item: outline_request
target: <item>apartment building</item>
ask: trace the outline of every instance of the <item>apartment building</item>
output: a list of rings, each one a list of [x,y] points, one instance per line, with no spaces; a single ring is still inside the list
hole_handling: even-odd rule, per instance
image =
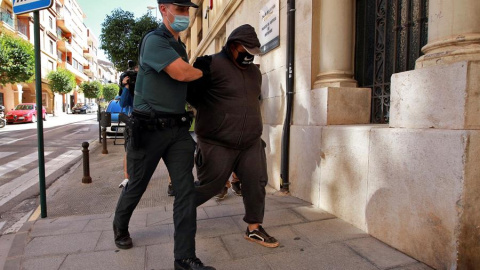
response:
[[[97,76],[97,80],[99,80],[102,84],[117,83],[119,82],[119,72],[117,72],[115,68],[111,62],[99,59],[98,62],[98,66],[97,71],[98,69]]]
[[[480,152],[480,24],[480,0],[400,0],[396,1],[374,0],[257,0],[198,0],[199,9],[190,9],[191,26],[183,36],[192,62],[199,56],[218,52],[233,29],[245,23],[251,24],[256,30],[262,44],[263,54],[255,58],[263,75],[261,102],[270,185],[278,189],[287,187],[292,195],[304,199],[361,229],[384,242],[437,269],[477,269],[480,264],[480,196],[480,171],[478,167]],[[293,94],[293,112],[290,125],[289,183],[285,184],[281,176],[282,136],[287,105],[286,94],[291,90]],[[288,67],[288,14],[295,14],[295,26],[293,30],[294,64]],[[294,79],[294,88],[287,90],[287,69]]]
[[[95,35],[82,23],[85,16],[81,8],[75,0],[56,0],[51,8],[39,11],[42,85],[42,102],[48,113],[57,113],[64,112],[79,102],[86,102],[84,95],[78,92],[78,87],[83,81],[98,80],[98,64],[97,60],[98,42]],[[7,31],[27,40],[34,44],[33,27],[33,13],[17,15],[13,14],[12,0],[1,0],[0,11],[0,31]],[[35,102],[35,82],[27,83],[20,83],[12,85],[0,86],[0,103],[4,105],[7,111],[11,110],[18,104],[24,102]],[[46,74],[60,67],[69,70],[75,75],[77,88],[64,95],[54,94],[51,90],[46,79]]]

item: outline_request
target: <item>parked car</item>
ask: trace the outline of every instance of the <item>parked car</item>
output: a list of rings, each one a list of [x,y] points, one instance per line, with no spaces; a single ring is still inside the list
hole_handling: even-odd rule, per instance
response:
[[[108,137],[114,136],[119,137],[123,137],[123,133],[125,129],[125,123],[121,122],[119,122],[119,113],[124,113],[128,115],[130,111],[125,111],[120,105],[120,96],[117,96],[115,99],[110,101],[105,111],[111,114],[111,126],[106,128],[106,132]]]
[[[91,112],[92,109],[87,104],[81,103],[77,103],[72,109],[72,114],[76,114],[76,113],[80,114],[81,113],[86,114],[90,112]]]
[[[13,111],[8,112],[6,115],[6,119],[8,124],[17,123],[30,122],[34,123],[37,119],[37,107],[35,103],[21,103],[16,106]],[[45,107],[42,106],[42,117],[45,122],[47,119],[47,115]]]
[[[98,111],[98,104],[94,103],[87,103],[87,106],[89,106],[91,110],[89,110],[93,113],[97,113]]]

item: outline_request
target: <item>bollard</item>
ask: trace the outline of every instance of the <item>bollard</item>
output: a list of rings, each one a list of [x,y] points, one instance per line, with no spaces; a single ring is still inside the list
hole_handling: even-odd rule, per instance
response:
[[[101,108],[99,103],[98,107],[97,116],[98,125],[98,129],[99,143],[102,143],[101,130]]]
[[[101,131],[102,127],[101,128],[101,123],[99,120],[98,127],[99,135],[98,133],[99,137],[99,143],[102,143]]]
[[[107,146],[106,131],[106,127],[102,127],[102,144],[103,148],[102,150],[102,154],[108,154]]]
[[[87,142],[83,142],[82,144],[83,150],[82,148],[83,156],[83,167],[84,175],[82,179],[82,183],[87,183],[85,184],[92,183],[92,178],[90,177],[89,166],[89,149],[88,151],[89,143]]]

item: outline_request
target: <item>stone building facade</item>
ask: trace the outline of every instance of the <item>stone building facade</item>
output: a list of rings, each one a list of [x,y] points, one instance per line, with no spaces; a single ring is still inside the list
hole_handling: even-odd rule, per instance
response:
[[[293,117],[291,129],[289,167],[290,193],[345,220],[382,241],[437,269],[473,269],[480,267],[480,132],[480,0],[300,0],[295,2],[295,75]],[[279,8],[279,46],[255,59],[264,75],[261,100],[264,126],[263,138],[267,144],[269,183],[279,190],[281,182],[280,175],[281,140],[286,108],[287,16],[289,0],[206,0],[197,2],[202,8],[191,11],[192,25],[184,36],[192,62],[198,56],[218,52],[233,29],[248,22],[262,35],[260,11],[272,3]]]

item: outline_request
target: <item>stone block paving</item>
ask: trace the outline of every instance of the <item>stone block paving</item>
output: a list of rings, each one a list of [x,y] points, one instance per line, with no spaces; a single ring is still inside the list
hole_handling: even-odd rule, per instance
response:
[[[131,219],[130,231],[135,246],[130,250],[119,250],[114,244],[112,227],[113,213],[120,191],[118,184],[123,180],[122,169],[124,151],[123,146],[115,146],[109,141],[109,155],[102,155],[98,147],[92,150],[90,157],[92,184],[81,184],[82,168],[80,163],[47,190],[48,218],[29,221],[14,235],[5,235],[0,238],[0,269],[13,270],[107,270],[111,269],[140,270],[173,269],[173,198],[166,195],[168,174],[163,163],[158,166],[147,190]],[[210,200],[197,209],[197,256],[206,264],[220,269],[237,270],[282,270],[323,269],[360,270],[364,269],[417,270],[432,269],[427,266],[379,241],[344,221],[295,197],[283,195],[268,187],[264,225],[265,229],[281,243],[280,247],[271,249],[246,241],[243,237],[247,226],[243,220],[244,210],[242,197],[235,196],[231,190],[226,198],[220,201]]]
[[[198,209],[199,216],[197,234],[197,255],[204,263],[220,269],[278,270],[303,269],[393,269],[397,270],[432,269],[427,266],[375,239],[364,232],[341,220],[299,199],[287,196],[278,196],[269,192],[264,226],[270,234],[276,237],[282,244],[277,248],[267,248],[245,240],[243,236],[246,226],[243,220],[243,204],[241,198],[231,195],[223,201],[218,202],[213,199]],[[171,207],[154,207],[137,210],[132,218],[130,231],[134,242],[134,248],[127,250],[120,250],[115,247],[111,228],[112,214],[76,216],[37,220],[25,224],[23,230],[17,234],[3,269],[23,269],[27,270],[40,269],[97,269],[101,270],[116,269],[141,270],[173,269],[173,224]]]

